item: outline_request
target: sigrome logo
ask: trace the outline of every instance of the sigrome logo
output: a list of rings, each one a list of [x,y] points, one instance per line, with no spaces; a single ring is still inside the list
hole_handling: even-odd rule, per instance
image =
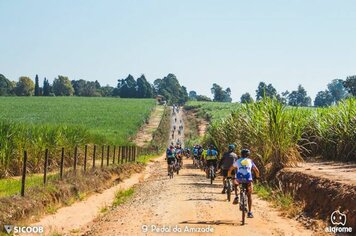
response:
[[[325,228],[326,233],[327,232],[334,233],[351,233],[352,231],[352,227],[344,227],[346,225],[347,219],[346,214],[342,213],[338,210],[336,211],[334,211],[331,215],[331,219],[330,217],[331,223],[335,226],[331,227],[331,226]],[[344,226],[343,227],[339,227],[342,226]]]

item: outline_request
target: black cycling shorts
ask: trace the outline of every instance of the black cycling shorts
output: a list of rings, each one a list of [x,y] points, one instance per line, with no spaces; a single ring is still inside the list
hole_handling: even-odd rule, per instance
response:
[[[226,170],[222,169],[221,171],[221,175],[224,177],[228,177],[228,174],[229,170]],[[231,171],[231,177],[234,178],[235,178],[235,169]]]
[[[213,165],[216,170],[217,166],[217,160],[207,160],[207,167],[210,167],[210,165]]]
[[[170,165],[170,164],[174,164],[175,160],[174,156],[173,158],[167,158],[167,164]]]

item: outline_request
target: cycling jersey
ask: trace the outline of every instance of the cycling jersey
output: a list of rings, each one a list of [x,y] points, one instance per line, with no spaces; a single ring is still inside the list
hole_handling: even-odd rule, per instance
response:
[[[174,149],[167,148],[166,154],[167,156],[167,158],[175,158],[175,153]]]
[[[252,182],[253,178],[252,177],[252,170],[255,165],[253,161],[249,158],[243,157],[245,158],[241,158],[234,162],[233,166],[236,167],[237,167],[236,178],[238,182],[243,183],[247,183]]]
[[[217,155],[218,155],[217,151],[213,149],[211,150],[212,149],[208,149],[206,152],[206,160],[215,160],[217,159]]]
[[[194,148],[193,151],[194,156],[198,156],[198,149],[196,148]]]

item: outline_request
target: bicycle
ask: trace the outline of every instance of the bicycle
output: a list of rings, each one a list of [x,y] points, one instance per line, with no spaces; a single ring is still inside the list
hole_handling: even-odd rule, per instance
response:
[[[226,191],[227,197],[227,199],[230,203],[231,199],[231,194],[234,189],[233,190],[232,177],[226,177],[224,187]]]
[[[248,184],[246,183],[241,183],[240,186],[240,206],[239,208],[241,212],[242,210],[242,225],[246,224],[245,223],[246,214],[247,210],[247,190]]]
[[[177,175],[179,175],[179,171],[181,168],[181,166],[180,161],[176,161],[175,163],[174,170],[176,171]]]
[[[172,179],[174,175],[174,165],[176,164],[172,163],[170,164],[169,165],[168,172],[170,179]]]
[[[215,169],[213,165],[210,165],[209,170],[210,184],[213,184],[213,182],[215,178]]]

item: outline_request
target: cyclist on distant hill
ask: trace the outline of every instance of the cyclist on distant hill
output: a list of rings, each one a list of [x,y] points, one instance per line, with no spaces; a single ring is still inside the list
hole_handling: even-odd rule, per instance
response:
[[[218,156],[218,152],[215,150],[214,145],[210,145],[209,147],[210,148],[206,150],[205,158],[206,162],[206,175],[208,179],[209,177],[209,169],[212,164],[214,167],[214,171],[216,171],[217,167]]]
[[[234,152],[235,148],[235,146],[234,144],[230,144],[228,147],[228,152],[225,152],[223,155],[221,160],[220,161],[219,165],[221,169],[221,174],[223,177],[223,189],[222,194],[225,194],[226,189],[225,188],[225,181],[228,176],[228,173],[230,169],[233,165],[234,161],[238,159],[238,157],[236,153]],[[235,185],[235,196],[239,196],[237,194],[237,189]],[[234,177],[234,172],[232,174]]]
[[[169,176],[169,166],[170,164],[174,164],[176,161],[176,156],[175,149],[173,145],[171,145],[167,148],[166,153],[166,158],[167,162],[168,166],[167,164],[167,170]]]
[[[252,171],[254,171],[256,175],[256,178],[259,178],[259,171],[257,167],[254,163],[249,157],[251,152],[247,149],[242,149],[241,152],[241,158],[240,158],[234,162],[233,166],[230,168],[229,172],[230,172],[235,169],[237,170],[235,175],[236,179],[234,180],[235,184],[246,183],[247,183],[248,208],[248,218],[253,218],[253,215],[251,210],[252,206],[252,197],[253,185],[252,183],[253,179],[252,175]],[[239,201],[237,196],[234,201],[234,203]]]

